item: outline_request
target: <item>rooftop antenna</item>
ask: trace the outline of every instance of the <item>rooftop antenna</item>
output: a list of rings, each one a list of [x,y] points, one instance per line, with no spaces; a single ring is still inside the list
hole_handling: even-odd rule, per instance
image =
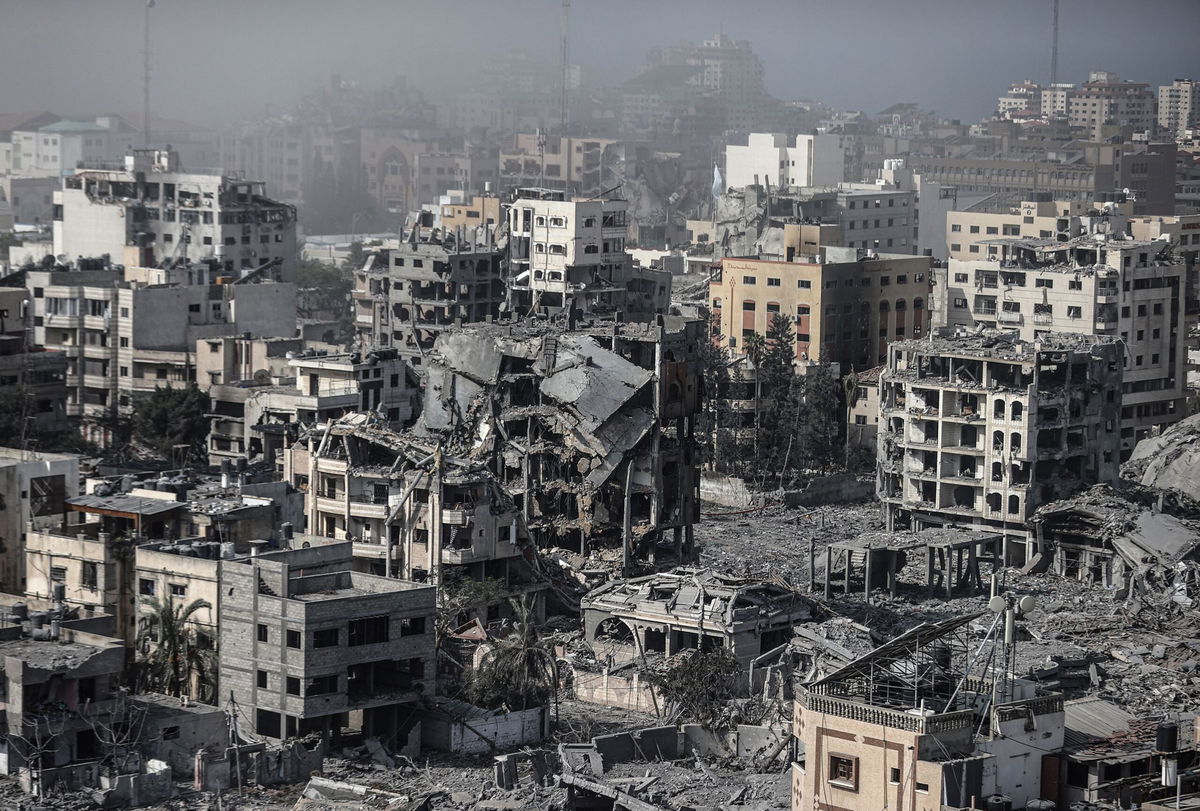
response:
[[[1058,51],[1059,29],[1059,0],[1052,0],[1052,41],[1050,75],[1050,82],[1052,86],[1058,82]]]
[[[151,59],[150,42],[150,9],[154,7],[156,0],[146,0],[144,10],[144,66],[143,89],[143,145],[149,148],[151,139],[150,110]]]

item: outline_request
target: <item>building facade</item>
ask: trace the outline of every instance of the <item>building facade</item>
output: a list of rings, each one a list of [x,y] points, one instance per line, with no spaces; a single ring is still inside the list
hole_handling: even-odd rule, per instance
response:
[[[913,529],[947,525],[970,525],[990,528],[1024,540],[1028,518],[1041,506],[1100,482],[1116,483],[1120,464],[1121,344],[1113,337],[1048,333],[1031,341],[1016,334],[988,331],[968,337],[950,334],[892,345],[880,381],[880,417],[878,433],[878,496],[883,503],[889,528],[907,525]],[[1016,544],[1007,544],[1009,563],[1024,564],[1026,549]]]
[[[800,134],[791,139],[787,135],[767,133],[751,133],[745,146],[733,144],[725,145],[725,186],[740,187],[751,185],[782,187],[814,187],[835,185],[845,180],[845,149],[842,136],[829,134]]]

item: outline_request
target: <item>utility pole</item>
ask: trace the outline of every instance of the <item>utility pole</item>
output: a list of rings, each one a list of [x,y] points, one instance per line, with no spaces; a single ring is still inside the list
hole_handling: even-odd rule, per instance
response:
[[[155,0],[146,0],[144,11],[144,65],[143,88],[143,145],[149,148],[151,139],[150,112],[151,53],[150,48],[150,9],[155,6]]]
[[[1058,62],[1059,18],[1059,0],[1052,0],[1053,13],[1052,16],[1052,43],[1050,73],[1050,81],[1051,85],[1057,84]]]
[[[560,46],[560,133],[564,138],[568,136],[568,91],[570,67],[569,60],[569,20],[570,0],[562,0],[562,12]]]

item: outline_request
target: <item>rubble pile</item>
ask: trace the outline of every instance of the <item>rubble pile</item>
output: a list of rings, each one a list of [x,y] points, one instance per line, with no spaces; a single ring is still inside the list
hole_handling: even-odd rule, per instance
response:
[[[1200,415],[1193,415],[1173,425],[1159,436],[1147,438],[1138,444],[1122,469],[1122,476],[1160,490],[1179,492],[1194,500],[1200,501],[1200,424]]]

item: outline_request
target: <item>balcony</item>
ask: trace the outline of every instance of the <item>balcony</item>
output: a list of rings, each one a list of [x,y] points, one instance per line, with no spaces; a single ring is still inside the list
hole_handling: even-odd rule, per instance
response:
[[[996,313],[996,320],[1001,324],[1020,325],[1023,323],[1023,317],[1021,313],[1017,312],[1000,311]]]
[[[1033,313],[1032,320],[1035,325],[1044,326],[1050,326],[1053,322],[1053,315],[1046,313]]]

